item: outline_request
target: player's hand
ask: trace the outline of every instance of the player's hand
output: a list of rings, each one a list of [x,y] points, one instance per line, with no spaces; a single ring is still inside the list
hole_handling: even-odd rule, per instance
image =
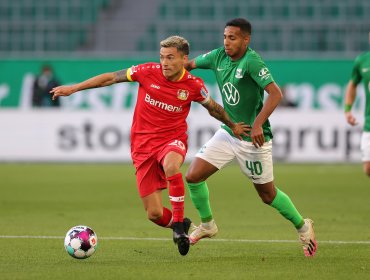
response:
[[[257,148],[262,147],[265,141],[265,140],[262,127],[260,126],[253,126],[251,130],[251,136],[253,145]]]
[[[74,86],[60,86],[53,88],[50,92],[52,95],[52,100],[55,100],[57,97],[62,96],[68,96],[76,92]]]
[[[238,123],[234,123],[234,124],[233,128],[231,128],[234,135],[234,136],[240,140],[243,140],[242,136],[246,136],[246,137],[250,136],[249,132],[251,131],[251,126],[247,124],[244,124],[244,122],[240,122]]]
[[[356,119],[351,112],[345,112],[345,116],[348,123],[349,124],[353,126],[357,125],[358,123]]]

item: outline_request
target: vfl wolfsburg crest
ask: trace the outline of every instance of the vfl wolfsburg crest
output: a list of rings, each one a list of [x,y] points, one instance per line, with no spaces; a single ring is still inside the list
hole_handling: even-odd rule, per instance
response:
[[[234,87],[232,83],[229,82],[223,85],[222,92],[225,98],[225,102],[230,105],[233,106],[237,105],[239,103],[240,99],[240,95],[236,87]]]
[[[242,69],[241,68],[237,68],[235,78],[242,78],[243,77],[242,74]]]

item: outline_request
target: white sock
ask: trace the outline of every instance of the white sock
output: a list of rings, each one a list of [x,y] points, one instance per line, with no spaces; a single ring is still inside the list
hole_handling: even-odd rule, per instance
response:
[[[209,229],[213,227],[215,223],[216,222],[212,219],[211,221],[204,223],[203,222],[201,223],[203,228]]]
[[[298,230],[299,233],[301,233],[305,232],[309,229],[307,223],[306,225],[306,221],[303,226],[299,229]]]

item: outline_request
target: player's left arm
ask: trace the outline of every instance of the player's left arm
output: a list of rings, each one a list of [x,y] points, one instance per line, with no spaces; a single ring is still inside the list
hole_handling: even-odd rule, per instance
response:
[[[257,116],[254,123],[251,131],[251,135],[252,141],[255,147],[261,147],[265,141],[262,125],[266,122],[268,118],[279,104],[283,96],[281,90],[275,82],[271,82],[265,87],[265,91],[269,94],[260,112]]]
[[[345,93],[345,117],[347,121],[347,123],[353,126],[358,124],[358,123],[351,110],[356,98],[356,93],[357,85],[361,82],[362,78],[360,70],[361,60],[361,55],[357,57],[356,57],[352,71],[351,78],[347,85]]]
[[[351,111],[353,105],[356,98],[356,87],[357,85],[351,80],[350,80],[346,88],[345,97],[345,116],[348,124],[352,125],[353,126],[358,124],[358,123]]]
[[[209,114],[226,125],[232,129],[233,133],[238,139],[242,140],[242,135],[244,136],[248,136],[250,135],[246,132],[249,132],[251,128],[249,125],[245,124],[242,122],[238,123],[234,123],[230,118],[227,113],[221,105],[216,102],[210,96],[209,99],[206,103],[202,103],[203,106],[208,110]]]

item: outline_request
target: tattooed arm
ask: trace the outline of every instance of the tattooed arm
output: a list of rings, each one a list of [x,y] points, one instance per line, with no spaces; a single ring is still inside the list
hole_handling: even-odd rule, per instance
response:
[[[246,136],[250,136],[245,132],[249,132],[251,128],[250,126],[245,124],[241,122],[239,123],[235,123],[231,120],[226,112],[223,107],[216,102],[211,98],[210,98],[208,102],[202,105],[208,110],[209,114],[229,127],[230,127],[236,137],[242,140],[242,139],[241,135]]]
[[[78,91],[84,90],[86,89],[102,87],[109,86],[115,83],[125,82],[129,81],[128,80],[126,75],[127,69],[126,69],[115,72],[111,72],[102,74],[96,76],[74,85],[66,86],[59,86],[54,88],[49,92],[53,94],[52,99],[55,100],[59,96],[68,96]]]

